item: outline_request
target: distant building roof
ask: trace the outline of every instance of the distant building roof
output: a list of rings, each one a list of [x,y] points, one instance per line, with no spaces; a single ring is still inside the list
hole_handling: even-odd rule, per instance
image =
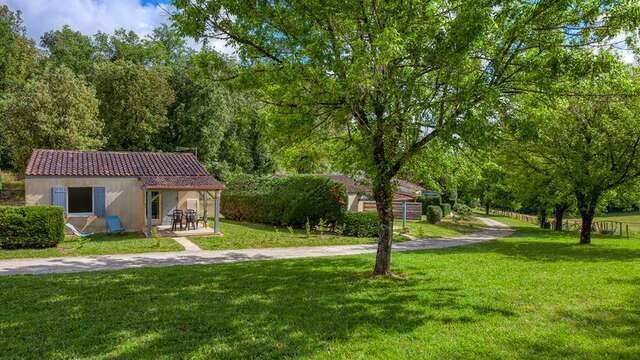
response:
[[[426,190],[421,186],[402,179],[396,179],[397,188],[394,195],[394,200],[399,201],[407,201],[415,199],[420,194]],[[339,174],[321,174],[321,176],[325,176],[342,183],[345,184],[348,193],[360,193],[371,194],[372,192],[371,185],[367,183],[369,181],[357,181],[345,175]]]
[[[26,176],[78,176],[139,177],[146,186],[170,188],[176,188],[180,187],[194,189],[199,186],[203,189],[221,189],[225,186],[213,177],[209,175],[202,165],[193,154],[189,153],[96,151],[56,150],[43,150],[39,149],[33,151],[25,172]]]

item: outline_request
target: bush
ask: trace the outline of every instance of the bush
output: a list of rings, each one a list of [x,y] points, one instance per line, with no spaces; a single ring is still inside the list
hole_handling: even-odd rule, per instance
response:
[[[432,224],[438,223],[442,218],[442,211],[440,206],[431,205],[427,207],[426,213],[427,221]]]
[[[343,184],[321,176],[300,175],[281,178],[254,178],[250,181],[236,180],[233,190],[223,192],[221,199],[221,213],[228,219],[284,226],[302,227],[308,221],[313,225],[317,224],[320,219],[325,219],[329,224],[334,224],[342,218],[346,205],[346,189]],[[240,186],[243,182],[249,185],[247,190]]]
[[[422,195],[417,198],[417,201],[422,203],[422,214],[425,215],[426,213],[427,208],[432,205],[436,206],[440,206],[442,203],[442,199],[440,195],[432,196],[434,195]]]
[[[377,212],[346,212],[343,217],[343,235],[347,236],[362,237],[374,237],[378,236],[379,229]]]
[[[453,210],[455,213],[456,217],[463,219],[467,219],[471,217],[472,213],[472,212],[471,208],[466,205],[461,203],[456,203],[458,204],[454,205]]]
[[[64,239],[64,220],[63,211],[60,207],[44,206],[32,206],[28,207],[0,207],[0,248],[6,249],[29,248],[39,248],[54,247]]]
[[[441,207],[443,217],[448,217],[451,213],[451,204],[447,203],[443,203],[440,207]]]

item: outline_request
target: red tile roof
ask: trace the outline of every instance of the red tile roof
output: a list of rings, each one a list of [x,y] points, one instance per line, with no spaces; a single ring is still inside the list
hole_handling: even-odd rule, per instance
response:
[[[211,177],[192,153],[132,152],[57,150],[34,150],[27,166],[25,174],[29,176],[94,176],[155,178],[152,183],[157,185],[161,184],[187,187],[188,186],[207,186],[211,190],[213,185],[218,189],[223,189],[223,184]]]
[[[224,185],[211,176],[142,176],[140,178],[143,183],[144,188],[151,190],[169,189],[178,190],[184,189],[187,190],[220,190],[224,188]]]

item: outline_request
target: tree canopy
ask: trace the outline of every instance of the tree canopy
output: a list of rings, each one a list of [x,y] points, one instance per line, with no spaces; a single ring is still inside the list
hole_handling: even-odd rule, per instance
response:
[[[280,120],[309,131],[338,131],[359,156],[358,166],[371,177],[380,221],[380,234],[375,274],[389,274],[393,226],[392,203],[393,179],[407,162],[435,138],[468,137],[483,131],[505,98],[519,92],[538,90],[548,85],[549,75],[562,48],[585,46],[614,34],[620,27],[619,20],[628,10],[616,1],[428,1],[382,1],[360,2],[328,1],[275,1],[239,2],[228,0],[176,0],[177,13],[173,18],[183,31],[197,38],[224,39],[237,47],[241,63],[229,77],[247,86],[253,86],[259,99],[277,109]],[[608,10],[607,26],[602,26],[603,13]]]

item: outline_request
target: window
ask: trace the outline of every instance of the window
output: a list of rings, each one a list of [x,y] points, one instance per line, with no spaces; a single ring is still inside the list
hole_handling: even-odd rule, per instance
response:
[[[68,205],[68,213],[71,214],[77,214],[75,215],[84,214],[89,215],[93,213],[93,188],[89,187],[68,187],[68,199],[67,197]]]
[[[160,216],[160,192],[155,191],[151,191],[152,201],[151,207],[152,209],[152,219],[155,220],[159,220]]]

